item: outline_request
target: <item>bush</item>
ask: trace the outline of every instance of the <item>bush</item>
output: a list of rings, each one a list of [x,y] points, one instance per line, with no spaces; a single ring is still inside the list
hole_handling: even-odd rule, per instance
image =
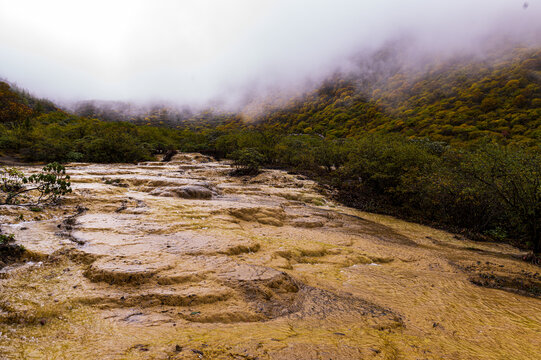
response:
[[[14,235],[12,234],[4,234],[0,233],[0,245],[6,245],[11,243],[15,241]]]
[[[65,167],[58,163],[50,163],[44,167],[40,173],[26,177],[22,172],[15,168],[4,168],[0,169],[0,191],[4,193],[5,197],[3,201],[4,204],[13,204],[17,197],[23,194],[33,192],[37,193],[36,203],[56,202],[62,196],[72,191],[71,189],[70,176],[66,174]]]
[[[24,175],[21,171],[16,168],[12,167],[11,168],[5,167],[0,167],[0,191],[5,192],[3,193],[10,194],[19,191],[23,188]]]
[[[386,195],[393,199],[394,204],[404,196],[409,196],[406,189],[402,187],[403,183],[414,181],[423,173],[427,172],[433,163],[437,161],[437,157],[429,152],[425,146],[412,142],[400,137],[390,136],[369,136],[349,144],[350,148],[348,158],[338,175],[342,179],[352,181],[356,184],[357,190],[366,193],[373,193],[377,195]]]
[[[257,150],[252,148],[248,148],[239,150],[233,154],[234,162],[236,169],[233,174],[236,175],[257,175],[260,171],[260,166],[264,163],[265,159],[263,155]]]

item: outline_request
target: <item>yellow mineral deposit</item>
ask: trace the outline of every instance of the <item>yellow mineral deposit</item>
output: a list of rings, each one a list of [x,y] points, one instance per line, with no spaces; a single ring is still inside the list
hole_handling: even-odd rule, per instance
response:
[[[71,164],[68,168],[74,190],[61,206],[36,213],[21,207],[5,207],[0,214],[4,226],[29,252],[25,263],[5,267],[0,274],[0,359],[441,359],[541,359],[541,311],[539,267],[520,261],[521,251],[507,245],[469,241],[445,232],[383,216],[365,213],[336,204],[310,180],[276,170],[267,170],[255,177],[230,177],[231,165],[197,154],[178,154],[169,163],[155,162],[132,165]]]

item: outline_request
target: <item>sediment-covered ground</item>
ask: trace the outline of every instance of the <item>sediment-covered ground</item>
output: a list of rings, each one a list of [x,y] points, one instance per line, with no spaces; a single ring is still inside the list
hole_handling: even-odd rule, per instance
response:
[[[539,359],[541,355],[541,269],[520,260],[521,251],[504,244],[478,243],[441,231],[387,217],[359,212],[332,202],[309,180],[277,170],[267,170],[255,177],[230,177],[230,165],[196,154],[179,154],[169,163],[156,162],[133,165],[106,165],[74,164],[68,167],[74,190],[58,207],[41,210],[18,207],[1,207],[0,216],[4,231],[12,233],[28,251],[25,261],[5,266],[0,272],[0,359],[469,359]]]

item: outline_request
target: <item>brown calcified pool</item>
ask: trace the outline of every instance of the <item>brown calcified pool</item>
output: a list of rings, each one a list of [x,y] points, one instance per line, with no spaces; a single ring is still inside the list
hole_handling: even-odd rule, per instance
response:
[[[541,268],[520,261],[520,251],[507,245],[472,242],[449,233],[379,215],[364,213],[331,202],[312,181],[272,169],[252,178],[229,177],[230,165],[198,154],[179,154],[169,163],[154,162],[135,165],[72,164],[68,168],[75,190],[60,207],[35,212],[22,208],[1,208],[0,218],[4,225],[29,252],[32,260],[0,270],[0,358],[13,359],[539,359],[541,355]]]

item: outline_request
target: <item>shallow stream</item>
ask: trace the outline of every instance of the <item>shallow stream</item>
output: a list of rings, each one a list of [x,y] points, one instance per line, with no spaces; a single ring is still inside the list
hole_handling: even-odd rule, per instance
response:
[[[31,255],[26,262],[5,267],[0,272],[0,359],[412,359],[541,359],[541,329],[540,268],[520,260],[521,252],[508,245],[474,242],[449,233],[383,216],[360,212],[334,203],[315,183],[302,177],[270,169],[255,177],[230,177],[231,165],[197,154],[178,154],[169,163],[153,162],[131,165],[69,164],[74,190],[59,207],[37,211],[19,207],[0,208],[0,219],[6,232],[12,233]]]

